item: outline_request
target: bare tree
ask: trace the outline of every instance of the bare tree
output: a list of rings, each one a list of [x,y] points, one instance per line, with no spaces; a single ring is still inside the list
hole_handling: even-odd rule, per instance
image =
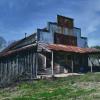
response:
[[[2,37],[0,37],[0,51],[1,51],[5,48],[7,43],[5,39]]]

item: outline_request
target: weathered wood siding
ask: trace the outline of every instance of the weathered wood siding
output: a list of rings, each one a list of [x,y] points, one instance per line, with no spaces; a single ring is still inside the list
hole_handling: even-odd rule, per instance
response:
[[[35,51],[30,50],[32,51],[30,51],[24,52],[26,51],[19,53],[6,57],[0,58],[0,86],[4,86],[4,85],[12,83],[13,81],[17,81],[25,79],[28,79],[35,78],[36,74],[36,70],[35,66],[36,62],[35,64],[36,60],[36,53],[33,52]]]
[[[74,29],[74,36],[78,37],[77,38],[77,46],[80,47],[84,48],[88,47],[88,45],[87,41],[88,41],[86,37],[81,37],[81,29],[80,28],[76,28],[74,27],[73,31]]]

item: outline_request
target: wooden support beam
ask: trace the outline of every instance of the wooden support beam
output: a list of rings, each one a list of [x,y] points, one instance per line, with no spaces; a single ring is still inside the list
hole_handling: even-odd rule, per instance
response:
[[[93,72],[93,68],[92,63],[91,61],[91,72]]]
[[[53,70],[54,68],[53,69],[54,65],[53,67],[54,63],[53,60],[54,62],[54,55],[52,50],[52,59],[51,63],[52,71],[52,76],[54,76],[54,72]]]
[[[90,60],[90,56],[89,58],[91,70],[91,72],[93,72],[93,68],[91,58]]]
[[[33,53],[31,51],[31,80],[33,77],[33,66],[34,68],[33,63]],[[28,68],[27,67],[27,69],[28,69]]]
[[[74,63],[73,65],[73,58],[72,61],[72,74],[74,70],[74,65],[73,67]]]
[[[38,71],[38,53],[36,53],[36,77],[37,79]]]
[[[45,70],[47,66],[46,65],[47,61],[46,63],[46,55],[45,58]]]
[[[32,75],[34,78],[35,70],[35,52],[33,55],[33,66],[32,71]]]

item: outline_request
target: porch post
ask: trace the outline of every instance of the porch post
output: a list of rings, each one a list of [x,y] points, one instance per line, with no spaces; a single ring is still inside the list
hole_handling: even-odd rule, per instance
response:
[[[89,58],[91,70],[91,72],[93,72],[93,68],[91,58],[90,60],[90,56]]]
[[[73,72],[73,58],[72,60],[72,74]]]
[[[93,72],[92,60],[91,63],[91,72]]]
[[[37,75],[38,71],[37,73],[38,69],[38,53],[36,53],[36,77],[37,79]]]
[[[71,68],[73,74],[74,68],[74,55],[71,55]]]
[[[45,65],[44,64],[46,70],[47,65],[46,67],[46,55],[45,57],[45,63],[44,61]]]
[[[52,59],[51,63],[52,71],[52,76],[54,75],[53,66],[53,62],[54,64],[53,59],[54,61],[53,54],[53,50],[52,53]]]

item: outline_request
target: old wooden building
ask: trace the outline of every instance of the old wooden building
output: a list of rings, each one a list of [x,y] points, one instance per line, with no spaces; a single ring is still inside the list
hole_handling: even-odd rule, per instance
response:
[[[79,28],[74,27],[74,21],[72,18],[68,18],[63,16],[58,15],[57,18],[57,22],[48,22],[48,24],[46,28],[42,29],[37,29],[37,32],[29,36],[15,42],[11,44],[0,53],[0,86],[7,85],[5,84],[10,84],[11,82],[20,80],[29,79],[33,79],[38,77],[38,75],[53,75],[57,74],[66,73],[66,74],[70,72],[70,73],[75,72],[75,73],[92,71],[100,71],[100,50],[99,50],[92,48],[88,48],[87,39],[86,37],[82,37],[81,34],[81,29]]]

